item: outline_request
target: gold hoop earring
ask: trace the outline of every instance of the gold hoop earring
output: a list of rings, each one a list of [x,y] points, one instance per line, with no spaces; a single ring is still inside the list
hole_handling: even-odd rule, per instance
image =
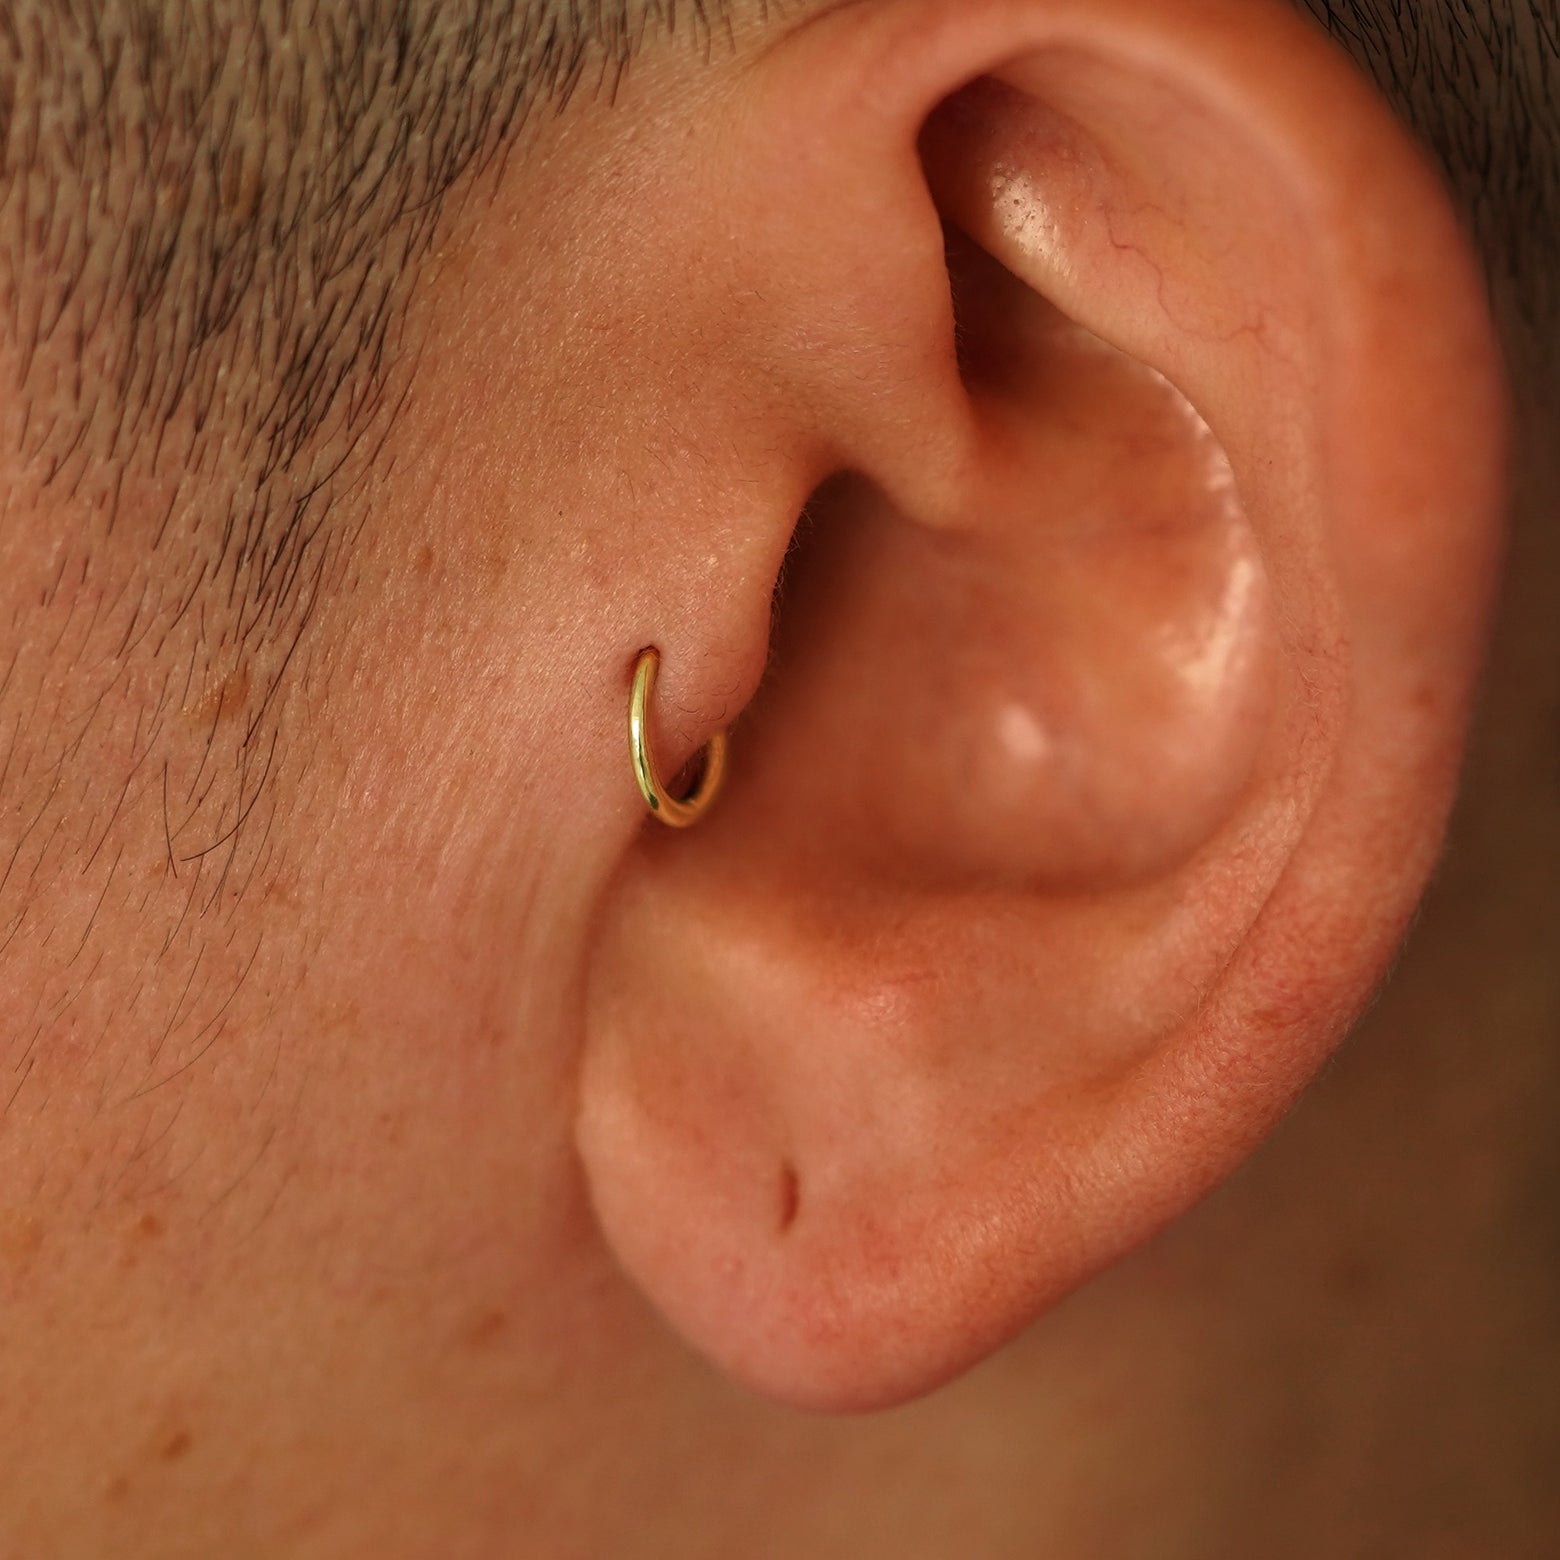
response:
[[[669,827],[686,828],[700,821],[717,797],[725,774],[728,739],[724,730],[712,738],[705,749],[702,775],[693,794],[681,800],[672,796],[659,778],[650,749],[648,719],[661,658],[655,647],[642,651],[635,668],[629,711],[629,734],[632,765],[639,790],[653,815]]]

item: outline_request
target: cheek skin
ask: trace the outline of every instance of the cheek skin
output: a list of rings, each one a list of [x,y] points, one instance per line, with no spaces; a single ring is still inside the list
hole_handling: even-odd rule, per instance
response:
[[[315,1070],[357,1083],[336,1093],[327,1159],[352,1158],[370,1201],[351,1217],[376,1237],[332,1251],[333,1283],[358,1294],[390,1249],[406,1271],[440,1268],[479,1292],[514,1284],[519,1252],[543,1263],[560,1245],[588,1255],[589,1218],[569,1189],[576,1170],[568,1137],[579,1035],[579,984],[595,906],[645,822],[629,765],[626,720],[632,660],[646,643],[665,647],[655,746],[669,772],[746,702],[763,664],[762,622],[779,556],[816,473],[729,382],[743,318],[732,316],[728,279],[710,265],[702,292],[683,276],[688,232],[709,218],[695,188],[669,192],[635,149],[640,126],[621,103],[602,137],[564,145],[552,159],[527,160],[467,245],[450,244],[415,330],[437,342],[398,430],[394,479],[376,493],[351,589],[319,654],[327,697],[314,714],[323,783],[292,831],[311,841],[319,892],[298,914],[310,921],[315,949],[302,1005]],[[487,1179],[462,1191],[465,1228],[440,1215],[423,1167],[433,1163]],[[615,213],[610,244],[593,228],[604,203]],[[688,206],[685,222],[667,219],[672,198]],[[677,149],[665,134],[644,134],[647,146]]]

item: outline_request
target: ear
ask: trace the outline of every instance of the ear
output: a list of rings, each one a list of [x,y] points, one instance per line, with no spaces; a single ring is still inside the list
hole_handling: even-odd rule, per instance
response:
[[[1448,811],[1490,592],[1501,502],[1501,394],[1478,284],[1441,191],[1376,99],[1310,27],[1266,0],[889,0],[831,10],[761,56],[708,144],[732,252],[687,261],[752,271],[730,396],[800,471],[827,470],[785,579],[769,679],[735,733],[729,794],[702,828],[679,836],[646,824],[602,908],[588,988],[578,1137],[599,1219],[623,1264],[692,1343],[753,1387],[799,1405],[851,1409],[901,1401],[957,1374],[1190,1205],[1236,1166],[1316,1073],[1381,980],[1433,865]],[[729,547],[729,597],[710,593],[707,619],[740,643],[701,639],[699,601],[667,662],[764,661],[774,563],[788,538],[764,522]],[[660,740],[682,753],[708,733],[670,725]]]

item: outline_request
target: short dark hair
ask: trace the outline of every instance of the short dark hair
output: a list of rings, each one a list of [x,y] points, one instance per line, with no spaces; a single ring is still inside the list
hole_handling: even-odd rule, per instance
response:
[[[514,140],[528,120],[584,90],[609,93],[644,41],[680,30],[706,42],[728,20],[731,0],[23,0],[0,9],[0,326],[23,386],[12,439],[37,479],[55,488],[92,484],[111,527],[127,468],[172,511],[198,490],[212,533],[203,567],[226,592],[241,639],[307,607],[333,532],[324,522],[373,463],[407,380],[406,307],[445,210]],[[1531,297],[1550,280],[1560,239],[1560,27],[1545,0],[1299,0],[1353,50],[1440,155],[1484,241],[1493,271]],[[215,485],[197,480],[215,458],[226,462]]]
[[[527,123],[582,91],[609,92],[645,38],[676,27],[705,37],[724,15],[723,1],[571,0],[25,0],[0,9],[0,332],[16,365],[24,405],[11,431],[27,470],[52,489],[91,486],[112,527],[127,468],[172,511],[198,488],[215,536],[207,566],[237,608],[244,627],[275,623],[278,603],[307,596],[302,583],[322,565],[321,519],[371,464],[404,388],[402,331],[408,299],[450,199],[486,169]],[[223,477],[208,490],[197,479],[218,458]]]
[[[1531,333],[1551,331],[1559,308],[1556,257],[1560,252],[1560,12],[1551,0],[1299,0],[1365,68],[1435,156],[1449,180],[1482,251],[1503,315]]]

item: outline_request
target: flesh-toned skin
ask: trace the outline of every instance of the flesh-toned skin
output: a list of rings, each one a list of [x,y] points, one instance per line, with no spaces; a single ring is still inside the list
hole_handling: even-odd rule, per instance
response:
[[[1502,1387],[1552,1279],[1525,1268],[1507,1223],[1535,1159],[1510,1150],[1554,1061],[1514,1040],[1497,1077],[1468,1062],[1465,1029],[1539,1030],[1555,991],[1482,977],[1519,902],[1451,893],[1489,861],[1523,885],[1535,864],[1507,856],[1526,773],[1490,738],[1445,893],[1368,1035],[1253,1168],[1161,1234],[1240,1163],[1328,1059],[1386,971],[1437,852],[1479,661],[1504,508],[1505,415],[1478,283],[1434,179],[1344,61],[1267,0],[882,0],[739,33],[730,57],[647,56],[616,99],[549,122],[450,232],[416,309],[421,368],[361,540],[288,680],[268,772],[236,790],[234,847],[195,864],[168,837],[167,785],[197,793],[205,748],[232,744],[266,679],[226,679],[173,700],[179,756],[126,789],[159,673],[148,641],[62,773],[74,805],[37,853],[35,908],[13,935],[7,980],[38,1032],[0,1136],[0,1555],[1539,1555],[1546,1483],[1524,1471],[1533,1399]],[[629,669],[645,644],[663,649],[657,741],[669,771],[738,716],[729,794],[697,832],[658,836],[635,800],[624,735]],[[14,684],[68,715],[101,690],[120,605],[64,593],[30,616]],[[6,534],[6,621],[63,567],[43,525]],[[1510,627],[1502,665],[1545,665]]]

